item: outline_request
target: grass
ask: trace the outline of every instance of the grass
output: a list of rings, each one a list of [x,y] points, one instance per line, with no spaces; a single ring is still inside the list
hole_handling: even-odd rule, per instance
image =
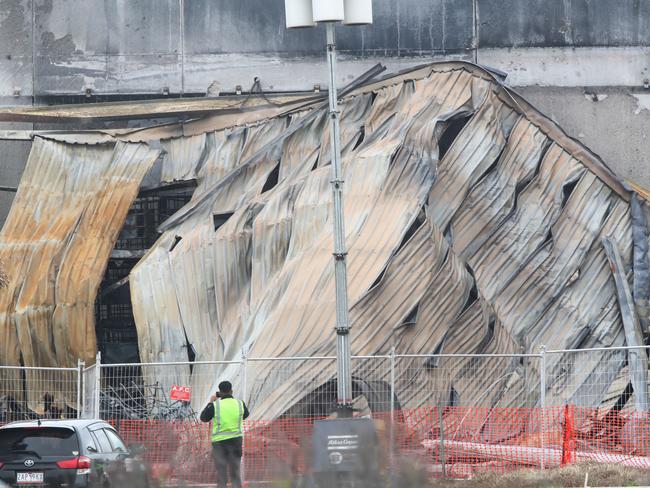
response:
[[[588,472],[588,487],[633,487],[650,486],[650,470],[637,469],[613,464],[580,464],[542,471],[538,470],[523,470],[505,474],[496,474],[482,475],[469,480],[441,480],[433,482],[431,486],[446,488],[477,488],[481,487],[502,488],[544,488],[567,487],[585,487],[585,476]]]

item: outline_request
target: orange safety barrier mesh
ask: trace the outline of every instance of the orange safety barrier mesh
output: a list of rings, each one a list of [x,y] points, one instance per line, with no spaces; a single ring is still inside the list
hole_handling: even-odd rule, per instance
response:
[[[373,414],[383,457],[381,464],[384,468],[397,467],[404,461],[415,462],[431,476],[461,478],[487,472],[502,473],[522,468],[551,468],[574,462],[608,462],[650,468],[650,422],[647,414],[570,406],[542,408],[425,407],[394,412],[392,423],[390,413]],[[213,482],[216,477],[211,456],[210,425],[196,421],[142,420],[116,420],[111,422],[119,431],[127,443],[137,443],[146,446],[145,458],[158,470],[172,478],[187,481]],[[250,481],[270,481],[274,479],[308,473],[310,464],[313,418],[286,418],[270,421],[251,420],[245,422],[244,463],[245,478]]]

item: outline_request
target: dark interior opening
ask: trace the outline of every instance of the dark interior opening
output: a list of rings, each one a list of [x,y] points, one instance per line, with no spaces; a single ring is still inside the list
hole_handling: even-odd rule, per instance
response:
[[[214,230],[216,231],[228,221],[228,219],[234,215],[233,213],[224,213],[222,214],[213,214],[213,220]]]
[[[419,304],[418,302],[409,313],[407,316],[400,325],[400,327],[409,326],[414,326],[416,325],[419,308]]]
[[[279,180],[279,176],[280,164],[278,163],[271,172],[268,177],[262,189],[262,194],[272,189],[277,185]]]
[[[365,126],[361,126],[359,135],[357,140],[352,150],[355,151],[363,142],[365,138]]]
[[[171,246],[169,250],[172,251],[174,250],[177,245],[181,242],[182,238],[181,236],[176,235],[174,241]]]
[[[417,216],[406,231],[397,249],[396,253],[402,250],[405,245],[422,226],[426,220],[426,212],[424,206],[422,206]]]
[[[108,262],[103,280],[99,288],[95,302],[95,329],[98,349],[102,355],[102,362],[106,364],[140,362],[137,333],[133,312],[128,276],[133,268],[160,236],[158,226],[186,204],[190,199],[194,189],[192,185],[185,187],[174,187],[165,191],[164,187],[158,192],[152,189],[136,198],[129,211]],[[172,250],[182,239],[177,235]]]
[[[564,185],[562,190],[563,194],[561,208],[565,207],[570,197],[577,185],[579,181],[579,179],[574,180],[576,181],[572,181]]]
[[[462,309],[461,313],[462,313],[472,306],[477,300],[479,295],[475,278],[474,273],[470,266],[466,265],[465,268],[472,278],[472,287],[465,303]]]
[[[443,132],[438,143],[439,149],[439,159],[442,159],[448,151],[459,134],[472,117],[472,114],[465,114],[467,115],[460,116],[451,120]]]

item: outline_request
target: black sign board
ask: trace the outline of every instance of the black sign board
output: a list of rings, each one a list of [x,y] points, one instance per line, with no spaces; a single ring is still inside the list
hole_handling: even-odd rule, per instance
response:
[[[313,441],[313,448],[314,458],[313,469],[314,473],[337,472],[363,473],[378,472],[379,445],[374,423],[371,419],[338,419],[318,421],[314,422]]]

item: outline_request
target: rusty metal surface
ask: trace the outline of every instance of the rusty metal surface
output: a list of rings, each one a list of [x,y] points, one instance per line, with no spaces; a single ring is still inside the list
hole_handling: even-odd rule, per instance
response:
[[[130,206],[137,193],[142,178],[158,156],[158,151],[141,144],[117,144],[89,146],[71,145],[36,139],[24,174],[6,223],[0,235],[0,257],[5,263],[10,285],[0,292],[0,364],[35,366],[76,366],[78,357],[92,363],[96,350],[94,320],[94,300],[110,254]]]
[[[558,348],[622,345],[625,341],[616,290],[600,240],[609,235],[617,244],[627,271],[633,266],[629,192],[605,164],[484,70],[466,63],[440,63],[359,87],[341,101],[346,230],[349,253],[349,296],[354,354],[387,353],[393,345],[403,354],[535,352],[541,343]],[[198,179],[192,200],[160,226],[161,237],[133,269],[129,281],[142,361],[186,361],[189,341],[199,360],[238,360],[243,347],[251,357],[327,355],[334,353],[334,316],[328,121],[321,106],[296,104],[287,109],[267,108],[126,134],[107,134],[122,141],[116,147],[144,147],[132,141],[148,140],[168,149],[163,164],[163,181]],[[334,367],[294,362],[291,371],[272,372],[250,392],[254,415],[264,419],[287,413],[307,393],[299,386],[313,378],[334,377]],[[535,367],[502,359],[511,384],[498,384],[482,395],[482,386],[464,368],[431,391],[445,395],[452,390],[467,404],[524,405],[524,396],[540,385],[525,383],[525,368]],[[194,385],[196,402],[203,402],[213,388],[192,380],[205,374],[235,377],[235,365],[218,371],[198,365],[178,368],[174,379],[166,368],[164,381]],[[77,145],[41,141],[38,147],[60,147],[73,152],[69,165],[84,169],[82,151],[109,151],[101,138],[94,144],[72,133],[61,138]],[[21,309],[4,299],[5,322],[48,309],[47,294],[33,294],[20,302]],[[36,208],[51,208],[44,174],[27,173],[18,196],[32,188]],[[578,394],[580,380],[571,385],[550,382],[548,395],[566,401]],[[424,390],[438,379],[419,359],[412,360]],[[585,379],[602,372],[597,360],[575,366],[574,377]],[[4,328],[47,338],[47,330],[35,321]],[[108,255],[88,252],[87,268],[100,277]],[[66,209],[56,236],[74,236],[74,212]],[[46,285],[51,258],[33,270],[33,283]],[[33,259],[17,254],[41,241],[25,237],[28,244],[10,251],[24,267]],[[113,188],[106,197],[123,211],[130,199]],[[399,394],[404,406],[416,406],[428,398],[420,391],[417,395]],[[79,290],[72,273],[60,274],[60,289]],[[57,197],[73,210],[78,195],[72,190]],[[119,217],[105,212],[97,220],[110,219],[110,230],[119,229]],[[74,315],[88,334],[92,327],[92,316]],[[66,350],[91,355],[93,344],[75,345]],[[612,376],[594,394],[611,397]],[[457,134],[449,132],[455,119],[469,118]],[[17,216],[2,235],[20,231]],[[86,289],[89,304],[97,287],[94,281]],[[562,361],[559,354],[547,365],[551,371]],[[144,155],[137,176],[150,161]],[[440,154],[441,140],[452,142]],[[0,256],[9,259],[10,242]],[[23,338],[4,336],[15,343]]]

